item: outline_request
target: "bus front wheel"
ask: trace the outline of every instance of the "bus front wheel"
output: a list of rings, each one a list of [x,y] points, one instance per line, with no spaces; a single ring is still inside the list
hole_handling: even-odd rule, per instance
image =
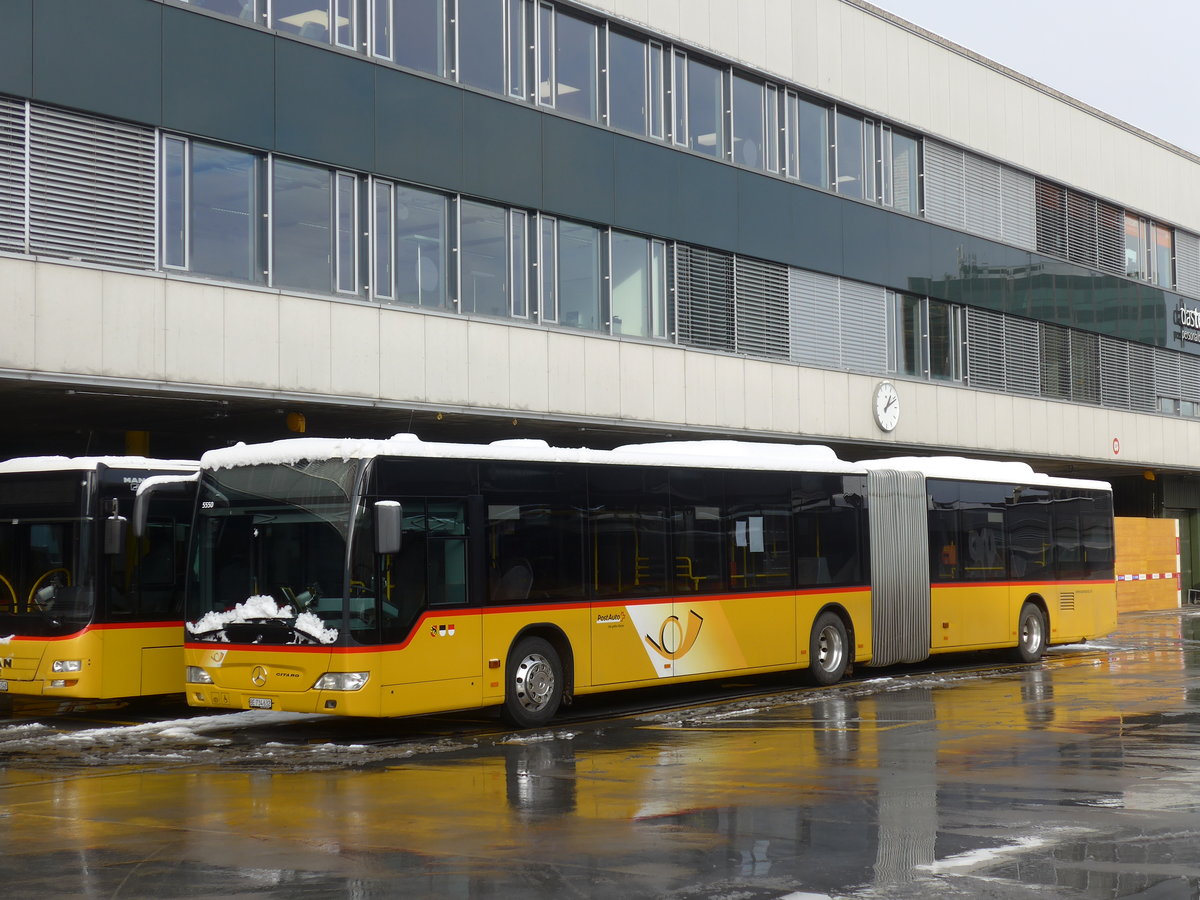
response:
[[[1025,602],[1022,607],[1018,622],[1018,641],[1015,656],[1018,661],[1024,663],[1036,662],[1043,656],[1047,643],[1047,629],[1045,615],[1035,603]]]
[[[849,643],[845,625],[840,617],[832,611],[825,611],[815,621],[810,638],[810,672],[813,679],[820,685],[830,685],[840,681],[845,674],[849,664]]]
[[[563,668],[558,653],[548,641],[539,637],[527,637],[518,642],[509,654],[506,675],[504,714],[507,721],[516,726],[525,728],[543,726],[557,713],[563,696],[564,684]]]

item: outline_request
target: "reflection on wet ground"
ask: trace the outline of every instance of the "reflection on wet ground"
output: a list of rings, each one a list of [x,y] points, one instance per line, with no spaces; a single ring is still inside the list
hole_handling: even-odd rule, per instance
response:
[[[690,898],[911,897],[1197,897],[1200,889],[1200,611],[1134,615],[1104,644],[1056,649],[1042,665],[866,678],[833,688],[798,690],[514,734],[477,721],[468,727],[443,720],[358,724],[339,719],[334,738],[302,717],[266,719],[254,713],[64,729],[50,717],[0,719],[0,880],[7,896],[320,896]]]

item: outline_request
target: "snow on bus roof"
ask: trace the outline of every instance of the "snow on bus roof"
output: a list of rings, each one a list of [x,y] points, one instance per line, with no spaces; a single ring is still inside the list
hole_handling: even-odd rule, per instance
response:
[[[858,464],[869,470],[880,470],[885,469],[920,472],[927,477],[946,479],[1084,488],[1109,491],[1111,487],[1108,482],[1052,476],[1038,472],[1024,462],[979,460],[953,456],[931,456],[927,457],[901,457],[863,461]]]
[[[0,474],[9,473],[94,470],[100,465],[118,469],[147,469],[181,471],[195,471],[199,465],[198,461],[188,460],[169,460],[149,458],[140,456],[95,456],[75,457],[53,456],[15,458],[0,462]]]
[[[862,468],[839,459],[830,448],[822,446],[760,443],[729,440],[683,441],[627,445],[611,451],[553,447],[544,441],[524,439],[496,441],[490,444],[428,443],[411,434],[400,434],[385,440],[301,438],[251,445],[241,444],[204,453],[200,466],[212,470],[260,464],[290,465],[305,461],[341,459],[346,460],[386,456],[471,459],[668,466],[685,465],[708,468],[816,471],[862,475]]]

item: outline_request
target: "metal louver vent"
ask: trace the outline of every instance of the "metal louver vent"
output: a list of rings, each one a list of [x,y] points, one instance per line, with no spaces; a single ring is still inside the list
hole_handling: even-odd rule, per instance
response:
[[[792,268],[789,272],[790,344],[792,361],[804,365],[837,369],[842,368],[840,341],[841,322],[839,280],[835,277]]]
[[[26,250],[25,237],[26,204],[25,189],[26,151],[26,103],[0,96],[0,247],[20,251]]]
[[[886,373],[888,367],[887,352],[887,291],[883,288],[847,280],[840,280],[841,316],[840,341],[843,367],[855,371]]]
[[[1068,189],[1066,193],[1066,210],[1067,256],[1071,261],[1095,268],[1098,264],[1097,241],[1098,228],[1097,223],[1097,200]]]
[[[1097,201],[1097,251],[1099,268],[1105,271],[1121,275],[1125,275],[1125,246],[1124,225],[1125,217],[1124,210],[1101,201]]]
[[[1200,358],[1191,356],[1178,357],[1180,365],[1180,376],[1179,380],[1181,399],[1195,403],[1200,403]],[[1151,409],[1157,408],[1157,397],[1153,396],[1153,379],[1154,369],[1152,361],[1151,375],[1145,378],[1147,390],[1151,393]]]
[[[1060,592],[1059,599],[1059,607],[1060,611],[1073,611],[1075,608],[1075,592]]]
[[[1069,399],[1071,395],[1070,354],[1070,334],[1067,328],[1042,322],[1039,327],[1042,357],[1041,362],[1041,393],[1046,397]]]
[[[1180,292],[1195,297],[1200,297],[1200,237],[1176,228],[1175,236],[1176,270],[1177,287]]]
[[[1004,328],[1006,365],[1005,378],[1005,390],[1010,393],[1037,396],[1041,391],[1039,365],[1039,344],[1038,323],[1030,321],[1006,317]]]
[[[1035,189],[1037,251],[1065,258],[1067,257],[1067,222],[1066,193],[1064,189],[1054,184],[1037,179]]]
[[[1005,316],[1000,313],[969,307],[967,311],[967,354],[968,382],[972,387],[998,391],[1005,391],[1005,345],[1004,336]]]
[[[1023,248],[1033,250],[1037,248],[1035,189],[1035,179],[1031,175],[1001,166],[1001,185],[1003,208],[1003,227],[1004,239],[1010,243]]]
[[[734,264],[734,286],[737,351],[749,356],[785,359],[789,357],[789,287],[788,270],[786,266],[736,256]]]
[[[735,351],[735,332],[733,284],[733,255],[706,250],[681,244],[676,250],[677,325],[679,344],[731,352]]]
[[[1156,350],[1154,360],[1154,383],[1156,394],[1156,402],[1158,397],[1177,399],[1181,398],[1181,358],[1179,354],[1164,350]]]
[[[33,105],[30,118],[30,252],[143,268],[155,267],[155,147],[154,130]]]
[[[1130,342],[1129,347],[1130,375],[1130,409],[1137,411],[1155,411],[1157,407],[1157,400],[1154,389],[1154,360],[1155,348]]]
[[[925,215],[928,220],[941,224],[960,228],[965,226],[964,152],[960,150],[927,138],[924,141],[924,191]]]
[[[1071,399],[1076,402],[1093,403],[1100,403],[1100,348],[1099,335],[1075,331],[1071,331]]]
[[[1130,408],[1131,371],[1128,342],[1101,336],[1100,341],[1100,375],[1101,402],[1104,406],[1126,409]]]
[[[998,240],[1003,238],[1002,224],[1001,167],[995,163],[967,153],[965,157],[966,217],[966,229],[976,234]]]

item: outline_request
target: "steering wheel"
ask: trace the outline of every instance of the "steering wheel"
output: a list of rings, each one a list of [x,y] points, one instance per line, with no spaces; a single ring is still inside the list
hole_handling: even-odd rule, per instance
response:
[[[47,609],[37,598],[38,589],[53,576],[60,575],[64,576],[65,586],[70,586],[71,582],[71,575],[69,570],[65,567],[51,568],[37,578],[32,587],[29,594],[28,601],[29,606],[35,606],[39,609],[43,610]]]
[[[12,612],[16,612],[17,594],[11,582],[4,576],[0,574],[0,584],[6,588],[11,599],[6,602],[0,601],[0,609],[6,608]]]

